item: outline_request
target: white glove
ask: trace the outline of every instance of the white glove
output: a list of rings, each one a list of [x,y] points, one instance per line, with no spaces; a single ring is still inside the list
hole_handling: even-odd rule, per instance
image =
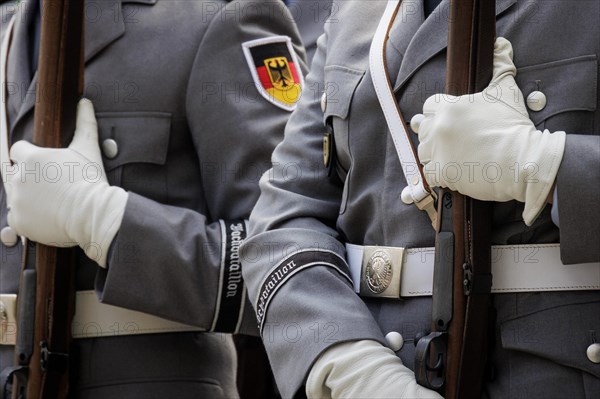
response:
[[[528,116],[523,96],[515,81],[516,69],[512,61],[513,51],[510,42],[502,37],[495,42],[493,78],[489,86],[481,93],[457,97],[446,95],[434,95],[425,102],[422,115],[415,116],[411,122],[414,131],[418,132],[420,143],[418,150],[420,161],[424,166],[425,177],[430,185],[445,187],[476,199],[501,202],[515,199],[525,203],[523,217],[526,224],[531,225],[543,208],[556,177],[563,155],[566,137],[565,132],[538,131]]]
[[[417,384],[413,372],[402,364],[401,360],[388,348],[375,341],[367,340],[352,342],[346,342],[328,348],[317,360],[310,371],[306,384],[306,393],[308,398],[407,398],[442,398],[439,394]]]
[[[10,151],[10,157],[16,164],[5,173],[9,224],[16,232],[42,244],[63,247],[79,245],[85,251],[87,256],[94,260],[102,267],[106,267],[108,249],[121,224],[128,195],[122,188],[109,186],[104,169],[98,143],[97,125],[92,104],[89,100],[84,99],[79,102],[77,112],[76,130],[72,141],[68,148],[60,149],[41,148],[24,141],[15,142]]]

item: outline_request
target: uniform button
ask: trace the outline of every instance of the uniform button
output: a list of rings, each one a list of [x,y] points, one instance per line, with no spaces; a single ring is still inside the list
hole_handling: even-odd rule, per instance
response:
[[[419,132],[420,126],[424,118],[424,115],[422,114],[417,114],[412,117],[410,122],[410,126],[413,131],[414,132],[418,134]]]
[[[407,186],[402,190],[401,194],[401,198],[402,202],[408,205],[412,204],[414,201],[411,191],[409,186]]]
[[[589,360],[594,363],[599,364],[600,362],[600,343],[592,343],[587,349],[586,353]]]
[[[6,226],[0,230],[0,240],[5,246],[10,247],[15,246],[18,240],[18,237],[15,231],[10,226]]]
[[[547,101],[546,95],[540,91],[532,91],[527,97],[526,102],[529,109],[535,112],[541,111],[545,108]]]
[[[327,107],[327,94],[324,92],[321,97],[320,103],[322,112],[326,112],[325,111]]]
[[[113,139],[107,139],[102,142],[102,147],[104,154],[107,158],[111,159],[115,158],[118,154],[118,147],[117,142]]]
[[[404,342],[402,335],[397,332],[393,331],[386,334],[385,339],[389,348],[393,350],[395,352],[399,351],[403,346]]]

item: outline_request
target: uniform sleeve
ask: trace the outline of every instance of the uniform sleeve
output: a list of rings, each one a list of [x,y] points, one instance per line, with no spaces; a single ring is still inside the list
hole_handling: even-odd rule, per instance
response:
[[[600,261],[600,247],[597,242],[600,235],[600,213],[597,206],[600,202],[600,136],[567,135],[564,156],[557,177],[558,210],[560,225],[561,259],[566,264],[596,262]]]
[[[275,36],[289,36],[301,61],[304,56],[297,33],[282,2],[233,1],[224,6],[213,18],[199,45],[186,92],[187,119],[201,168],[203,198],[199,198],[199,208],[205,208],[202,213],[179,207],[165,205],[130,192],[122,225],[112,247],[108,270],[100,272],[96,288],[103,302],[140,311],[214,331],[256,333],[255,319],[241,275],[240,244],[247,234],[246,220],[259,195],[258,182],[262,172],[270,167],[270,155],[275,145],[281,140],[284,126],[291,113],[266,100],[258,93],[242,47],[243,42]]]
[[[244,277],[248,285],[249,297],[257,312],[257,320],[282,397],[291,397],[302,392],[305,379],[313,363],[322,351],[335,343],[364,339],[383,341],[382,333],[363,302],[354,292],[345,258],[345,250],[336,231],[336,222],[344,189],[340,181],[328,177],[323,162],[323,136],[325,128],[320,103],[323,81],[327,27],[326,34],[319,39],[317,51],[308,76],[304,93],[286,128],[284,140],[275,150],[273,156],[273,168],[263,176],[260,183],[261,195],[250,218],[251,236],[243,246]]]

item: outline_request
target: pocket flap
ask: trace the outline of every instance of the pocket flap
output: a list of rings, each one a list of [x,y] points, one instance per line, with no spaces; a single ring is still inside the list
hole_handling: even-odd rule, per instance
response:
[[[156,112],[102,112],[96,114],[98,123],[101,150],[105,140],[111,139],[115,141],[117,146],[116,156],[109,158],[103,153],[104,164],[107,171],[129,163],[148,163],[164,165],[166,160],[171,126],[171,114]]]
[[[336,116],[345,119],[348,115],[350,104],[355,90],[362,78],[365,72],[356,70],[341,66],[333,65],[331,66],[326,66],[324,71],[326,100],[325,119],[329,116]]]
[[[544,93],[547,99],[547,104],[541,111],[535,112],[528,109],[530,118],[536,125],[553,116],[562,112],[575,111],[595,111],[597,106],[598,59],[596,55],[587,55],[541,64],[518,68],[516,79],[517,83],[525,98],[532,92],[538,90]]]
[[[595,338],[600,336],[600,319],[598,315],[600,303],[596,302],[589,302],[558,306],[543,310],[503,322],[501,326],[501,338],[503,348],[528,353],[551,360],[556,363],[582,370],[600,378],[600,364],[592,363],[587,357],[586,353],[588,346],[592,344]]]

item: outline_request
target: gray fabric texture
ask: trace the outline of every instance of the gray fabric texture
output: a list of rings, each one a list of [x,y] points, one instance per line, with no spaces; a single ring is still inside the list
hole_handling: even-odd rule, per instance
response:
[[[286,3],[295,22],[301,36],[302,40],[307,56],[307,60],[310,65],[316,51],[318,37],[323,33],[324,25],[331,14],[335,15],[336,9],[332,10],[332,0],[288,0]]]
[[[600,221],[598,215],[598,207],[593,205],[600,203],[600,190],[594,188],[600,180],[600,167],[589,167],[600,159],[600,137],[591,135],[587,136],[582,135],[575,137],[567,136],[566,149],[559,173],[557,182],[558,212],[561,225],[560,233],[562,249],[561,256],[564,261],[577,262],[583,262],[600,258]],[[581,215],[581,218],[574,218],[570,215]],[[598,119],[596,119],[596,126],[599,124]]]
[[[244,246],[244,273],[251,299],[256,306],[262,283],[275,265],[296,249],[313,250],[316,260],[325,249],[344,255],[344,243],[408,247],[434,246],[434,233],[427,215],[412,205],[404,205],[399,197],[406,183],[373,86],[368,59],[372,37],[387,2],[383,1],[335,1],[336,23],[327,23],[307,79],[308,87],[319,88],[303,98],[286,126],[284,141],[273,152],[273,169],[262,177],[260,198],[251,216],[251,236]],[[549,205],[529,228],[522,221],[523,206],[513,201],[494,205],[493,236],[494,244],[545,243],[561,241],[563,262],[568,263],[598,261],[598,188],[600,117],[598,107],[598,65],[600,50],[598,19],[600,4],[595,2],[497,0],[497,33],[513,43],[517,73],[516,80],[525,97],[537,88],[545,93],[549,101],[543,111],[528,114],[539,129],[564,130],[568,135],[566,151],[558,179],[561,231],[551,222]],[[589,362],[585,354],[587,346],[600,338],[600,293],[592,292],[502,294],[493,297],[500,314],[490,364],[496,371],[494,380],[485,381],[485,396],[490,398],[549,397],[597,397],[600,365]],[[262,334],[278,384],[285,398],[301,394],[310,366],[323,350],[338,342],[362,339],[381,340],[386,333],[398,330],[407,342],[398,355],[412,368],[412,342],[416,334],[429,330],[431,299],[361,300],[339,272],[328,266],[306,268],[296,273],[271,296],[265,320],[281,329],[291,325],[312,326],[295,344],[284,333]],[[423,21],[422,0],[404,1],[405,9],[396,17],[387,46],[387,67],[405,121],[421,111],[426,98],[444,90],[444,81],[448,20],[448,0],[444,0],[428,18]],[[328,178],[323,162],[324,121],[332,120],[337,161],[333,177]],[[332,335],[314,335],[315,328],[322,332],[328,323],[335,323]],[[328,93],[325,112],[320,111],[321,93]],[[419,137],[412,135],[415,146]]]

